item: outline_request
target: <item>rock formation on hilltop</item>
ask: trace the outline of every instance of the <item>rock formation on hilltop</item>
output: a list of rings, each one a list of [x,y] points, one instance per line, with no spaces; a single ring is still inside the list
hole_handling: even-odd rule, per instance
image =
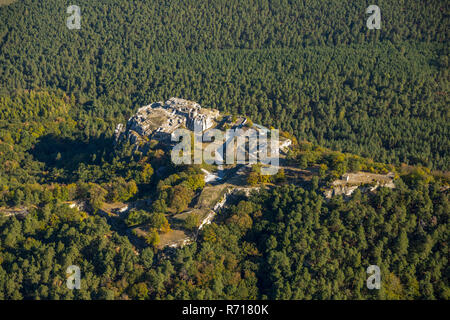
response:
[[[122,124],[118,124],[115,131],[115,139],[116,143],[120,141],[129,141],[137,149],[145,154],[149,149],[151,140],[155,141],[168,148],[172,145],[171,140],[171,134],[178,128],[185,128],[193,131],[196,128],[200,128],[202,132],[212,128],[218,129],[223,131],[236,129],[237,131],[232,134],[245,135],[248,130],[252,129],[258,132],[258,136],[266,135],[269,129],[257,124],[249,124],[245,116],[234,117],[221,115],[219,110],[203,108],[195,102],[178,98],[171,98],[164,103],[158,102],[139,108],[135,115],[129,118],[125,126]],[[285,137],[279,135],[279,149],[286,153],[292,141]],[[260,144],[258,148],[264,147],[266,143]],[[247,148],[244,144],[243,149]]]
[[[115,131],[116,142],[122,139],[128,140],[133,144],[139,145],[142,142],[146,142],[152,139],[160,141],[170,141],[171,133],[176,129],[182,127],[193,130],[196,125],[204,131],[212,127],[217,119],[220,115],[219,111],[212,109],[206,109],[201,107],[198,103],[191,101],[178,98],[171,98],[165,102],[157,102],[140,108],[135,115],[130,118],[125,126],[122,124],[118,124]]]

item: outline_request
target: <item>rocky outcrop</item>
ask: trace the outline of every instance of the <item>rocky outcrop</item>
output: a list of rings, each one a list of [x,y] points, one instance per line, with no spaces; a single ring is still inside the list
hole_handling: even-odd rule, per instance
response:
[[[284,152],[287,153],[289,150],[290,145],[291,147],[292,141],[290,139],[284,138],[285,139],[280,139],[279,149]]]
[[[186,238],[179,240],[173,242],[167,245],[168,247],[173,248],[181,248],[191,243],[192,243],[192,239],[190,237],[186,237]]]
[[[255,190],[259,190],[261,188],[259,187],[241,188],[237,187],[235,188],[231,188],[227,190],[227,191],[221,199],[216,203],[212,209],[208,214],[203,220],[198,228],[198,230],[200,230],[206,225],[211,223],[218,212],[220,210],[225,206],[228,201],[230,196],[234,195],[240,192],[248,198],[249,197],[251,192]]]
[[[212,127],[220,114],[216,109],[204,109],[197,103],[192,101],[176,98],[171,98],[164,103],[158,102],[139,108],[137,112],[127,122],[126,127],[122,124],[118,124],[115,130],[116,143],[122,139],[127,140],[136,145],[140,148],[147,143],[150,139],[154,139],[160,142],[170,142],[171,134],[178,128],[185,127],[193,131],[196,127],[204,131]]]
[[[325,198],[330,198],[334,196],[342,195],[349,197],[358,189],[362,192],[372,192],[381,187],[391,188],[395,188],[394,180],[395,176],[392,172],[384,175],[365,172],[360,172],[356,173],[348,173],[343,175],[342,179],[336,180],[331,184],[331,188],[324,191]]]

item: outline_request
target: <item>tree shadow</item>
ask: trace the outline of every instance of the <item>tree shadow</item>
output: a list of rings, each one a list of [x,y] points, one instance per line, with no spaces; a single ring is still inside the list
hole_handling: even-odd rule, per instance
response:
[[[110,153],[105,151],[113,148],[113,143],[112,138],[107,138],[103,136],[96,138],[92,138],[86,141],[81,139],[61,137],[52,134],[44,136],[28,151],[36,160],[45,164],[47,170],[51,170],[52,168],[61,169],[69,173],[70,173],[77,169],[80,163],[89,164],[100,164],[102,158],[108,157]]]

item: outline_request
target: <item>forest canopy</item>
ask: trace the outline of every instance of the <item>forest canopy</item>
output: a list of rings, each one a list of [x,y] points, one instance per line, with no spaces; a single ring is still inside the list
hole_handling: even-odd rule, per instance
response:
[[[367,30],[366,23],[365,3],[352,1],[177,1],[79,1],[77,5],[81,8],[82,21],[81,30],[71,30],[66,27],[65,3],[54,0],[39,1],[23,0],[0,8],[0,19],[4,22],[0,27],[0,82],[6,95],[19,89],[62,89],[69,97],[73,94],[78,105],[92,121],[105,121],[110,135],[115,124],[124,120],[139,106],[177,96],[194,100],[205,106],[236,114],[245,114],[255,121],[288,131],[300,140],[305,139],[334,149],[370,157],[380,162],[419,164],[435,169],[449,170],[448,57],[448,6],[439,1],[382,1],[379,5],[383,22],[381,30]]]
[[[81,10],[81,29],[70,30],[66,25],[68,3],[56,0],[18,0],[0,7],[0,226],[0,299],[446,299],[450,299],[448,254],[449,228],[448,180],[450,164],[449,53],[448,49],[450,5],[444,1],[380,0],[381,30],[367,30],[366,1],[270,0],[112,0],[76,0]],[[261,190],[245,197],[241,195],[219,212],[217,219],[200,229],[200,213],[188,215],[182,224],[197,240],[181,249],[160,249],[160,235],[170,233],[173,216],[184,214],[206,184],[200,167],[173,166],[167,153],[154,140],[146,155],[127,142],[114,141],[114,129],[119,122],[123,124],[139,107],[174,96],[189,99],[232,116],[244,115],[248,122],[281,129],[286,137],[298,142],[285,157],[289,164],[315,173],[310,182],[300,185],[288,184],[284,170],[271,179],[252,168],[247,183]],[[322,188],[344,174],[363,170],[383,174],[394,170],[395,189],[380,187],[374,192],[355,191],[351,196],[325,199]],[[83,271],[81,290],[69,290],[65,284],[66,267],[77,264]],[[384,281],[381,290],[366,289],[366,267],[379,264]],[[130,209],[122,216],[104,211],[104,205],[126,207],[139,202],[142,207]],[[135,240],[146,231],[143,243]]]

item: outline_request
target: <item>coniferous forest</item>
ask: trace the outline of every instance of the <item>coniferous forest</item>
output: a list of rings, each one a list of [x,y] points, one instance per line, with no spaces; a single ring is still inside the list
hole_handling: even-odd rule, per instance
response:
[[[381,29],[367,29],[367,1],[269,0],[116,0],[74,0],[81,10],[81,29],[70,30],[66,25],[68,3],[55,0],[18,0],[0,8],[0,300],[21,299],[449,299],[449,170],[450,166],[449,35],[450,4],[445,1],[376,1],[381,10]],[[171,230],[166,215],[183,211],[205,185],[198,168],[181,168],[171,164],[169,155],[155,146],[144,156],[125,143],[115,147],[114,130],[118,123],[125,123],[139,107],[172,97],[182,97],[231,115],[243,115],[264,126],[278,128],[300,144],[289,155],[289,160],[299,167],[320,167],[318,177],[305,185],[295,185],[279,180],[256,182],[269,187],[240,198],[222,210],[218,218],[200,230],[196,243],[170,251],[158,249],[159,234]],[[344,172],[369,169],[396,171],[396,189],[380,188],[374,193],[354,192],[350,198],[338,196],[326,200],[321,187]],[[146,210],[131,211],[124,223],[127,227],[147,223],[152,231],[143,246],[135,245],[122,225],[114,225],[99,213],[105,203],[136,201],[151,197],[153,201]],[[82,290],[70,290],[65,286],[67,266],[78,265],[83,271]],[[379,264],[384,281],[380,290],[368,290],[366,267]],[[71,208],[67,203],[84,201],[86,210]],[[26,215],[9,215],[4,213],[26,210]],[[161,166],[167,166],[165,176],[156,173]],[[354,161],[371,164],[363,168]],[[194,229],[198,221],[186,223]]]

